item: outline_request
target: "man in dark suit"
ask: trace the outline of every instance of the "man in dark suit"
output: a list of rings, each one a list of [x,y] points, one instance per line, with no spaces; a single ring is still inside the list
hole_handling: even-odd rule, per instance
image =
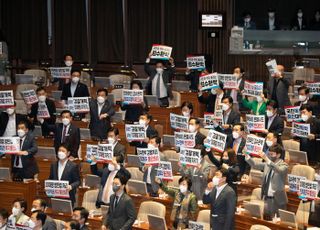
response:
[[[272,100],[271,100],[267,102],[267,107],[265,123],[265,128],[264,133],[266,134],[270,132],[278,133],[278,135],[282,135],[284,128],[284,120],[278,115],[277,102]]]
[[[62,66],[65,67],[72,67],[74,62],[73,57],[71,54],[68,53],[64,55],[64,57],[63,61],[64,61]],[[58,85],[58,90],[62,90],[65,84],[69,82],[71,80],[69,79],[65,79],[59,78],[61,79],[54,78],[56,79],[53,79],[52,83],[56,83],[56,82],[60,83]]]
[[[66,110],[65,110],[60,113],[62,114],[61,115],[62,123],[58,123],[54,125],[50,125],[46,123],[46,121],[42,119],[40,122],[45,127],[51,131],[52,132],[54,132],[54,146],[57,153],[59,147],[61,143],[66,143],[69,147],[71,154],[72,158],[78,158],[78,151],[80,143],[80,129],[71,123],[72,119],[72,115],[70,111]]]
[[[196,146],[200,146],[203,147],[203,142],[206,137],[207,136],[203,135],[200,131],[200,123],[201,123],[199,119],[194,117],[191,117],[189,120],[189,126],[188,128],[190,133],[196,133],[195,140],[195,142]]]
[[[76,191],[80,184],[80,174],[78,165],[68,159],[70,155],[70,151],[67,145],[65,144],[60,144],[59,148],[58,149],[58,161],[51,164],[50,171],[49,180],[59,180],[68,181],[69,183],[68,189],[70,197],[71,202],[72,201],[73,206],[76,200]]]
[[[317,118],[319,114],[319,110],[317,101],[313,100],[310,99],[310,92],[309,88],[305,86],[302,86],[298,88],[298,101],[294,103],[294,106],[299,106],[301,107],[303,105],[310,105],[312,108],[313,116],[314,114]]]
[[[244,77],[245,71],[242,67],[238,66],[236,66],[233,71],[233,73],[236,77],[237,75],[237,80],[238,88],[236,89],[229,89],[225,90],[226,95],[232,97],[234,105],[234,109],[238,111],[239,109],[243,107],[242,104],[242,97],[241,93],[244,89],[244,81],[245,83]]]
[[[18,125],[17,132],[20,139],[20,151],[16,154],[11,156],[11,163],[13,178],[28,179],[34,179],[39,172],[38,166],[35,158],[34,157],[38,150],[37,144],[32,132],[29,132],[28,126],[26,121],[21,121]]]
[[[144,69],[146,73],[149,77],[149,79],[146,86],[146,93],[149,95],[153,95],[158,97],[159,103],[160,106],[167,107],[169,106],[169,98],[173,98],[171,84],[173,75],[175,71],[173,58],[170,58],[169,61],[171,65],[167,68],[165,68],[164,62],[160,60],[157,60],[156,63],[155,69],[150,67],[149,62],[150,64],[151,52],[148,57],[144,66]]]
[[[126,230],[131,230],[133,224],[136,219],[137,215],[134,204],[130,196],[126,194],[124,189],[127,182],[128,178],[120,173],[117,173],[113,181],[112,189],[114,193],[110,198],[110,205],[107,216],[105,219],[101,228],[103,230],[107,230],[107,228],[111,230],[117,230],[121,229]]]
[[[122,157],[120,158],[125,159],[126,150],[125,146],[121,144],[118,140],[119,140],[119,129],[114,127],[111,127],[108,131],[108,137],[107,139],[109,144],[112,144],[113,148],[113,153],[114,157]],[[123,163],[123,160],[118,162]]]
[[[201,85],[199,85],[198,100],[201,103],[206,105],[206,112],[211,113],[215,113],[216,106],[220,104],[223,97],[224,97],[223,84],[221,83],[220,82],[219,87],[210,90],[210,92],[205,97],[203,94]]]
[[[31,212],[38,211],[44,212],[46,211],[47,205],[46,201],[42,199],[35,199],[32,204],[32,207]],[[47,215],[45,222],[42,227],[42,230],[52,230],[57,228],[56,223],[51,217]]]
[[[256,30],[256,24],[253,20],[252,22],[252,14],[249,12],[247,11],[243,13],[242,21],[239,25],[239,26],[244,28],[244,30]]]
[[[151,120],[152,122],[152,117],[151,115],[147,113],[142,113],[144,114],[140,115],[139,122],[140,125],[144,125],[146,128],[146,139],[142,142],[137,142],[135,141],[130,143],[130,145],[136,146],[136,148],[147,148],[147,145],[151,136],[158,136],[158,132],[151,126],[150,127]]]
[[[210,227],[215,230],[231,230],[235,229],[234,226],[234,216],[236,209],[236,199],[237,201],[236,195],[233,189],[227,184],[226,180],[228,175],[228,171],[222,167],[220,170],[215,173],[215,176],[209,184],[203,196],[203,204],[211,204],[210,221]]]
[[[77,221],[80,225],[80,230],[89,230],[89,229],[86,223],[88,219],[89,215],[89,211],[83,207],[77,207],[73,209],[72,220],[73,220]]]
[[[296,13],[296,14],[291,23],[291,29],[294,30],[308,30],[308,26],[307,21],[303,14],[303,10],[300,8],[299,8]]]
[[[29,116],[30,119],[34,124],[38,122],[37,117],[38,113],[39,103],[40,102],[43,102],[46,104],[50,117],[45,119],[48,124],[53,125],[55,124],[56,120],[56,109],[54,101],[50,100],[52,99],[47,98],[47,93],[44,87],[40,87],[36,90],[37,96],[39,101],[36,103],[32,104],[31,109],[31,111],[28,116]],[[41,125],[42,131],[42,135],[44,136],[48,136],[50,132],[50,131],[43,126],[44,125]]]
[[[90,103],[90,122],[89,127],[91,135],[91,137],[93,137],[101,140],[106,139],[107,135],[107,131],[111,126],[111,118],[115,113],[115,111],[113,107],[113,104],[107,100],[108,91],[106,89],[102,88],[97,90],[97,99],[92,100]]]
[[[268,18],[264,21],[264,25],[262,29],[271,31],[275,30],[279,30],[280,28],[280,23],[277,16],[276,17],[276,13],[274,9],[270,8],[267,13],[268,13]]]

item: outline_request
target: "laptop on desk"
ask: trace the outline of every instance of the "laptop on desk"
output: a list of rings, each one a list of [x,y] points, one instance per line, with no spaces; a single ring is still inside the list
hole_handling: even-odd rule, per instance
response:
[[[159,216],[149,214],[147,215],[149,224],[149,229],[156,230],[167,230],[167,228],[166,223],[164,218]]]
[[[147,191],[146,183],[145,182],[131,179],[127,182],[127,190],[129,194],[134,195],[140,195],[144,196],[148,194]]]
[[[52,211],[56,213],[72,214],[72,204],[70,200],[60,199],[55,198],[51,198]]]
[[[11,181],[11,179],[10,168],[4,167],[0,167],[0,180],[3,181]]]
[[[290,159],[290,163],[297,163],[305,165],[309,165],[308,162],[307,153],[303,151],[288,149]]]

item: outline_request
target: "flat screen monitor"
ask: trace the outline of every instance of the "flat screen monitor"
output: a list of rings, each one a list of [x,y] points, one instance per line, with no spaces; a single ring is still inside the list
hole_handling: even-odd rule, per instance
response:
[[[200,22],[201,28],[223,28],[224,20],[224,18],[223,13],[219,12],[221,13],[217,12],[219,13],[201,13],[200,16]]]

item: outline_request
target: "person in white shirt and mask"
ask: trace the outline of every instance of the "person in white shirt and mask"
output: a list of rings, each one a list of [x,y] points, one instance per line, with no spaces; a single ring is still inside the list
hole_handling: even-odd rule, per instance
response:
[[[190,118],[192,116],[193,112],[193,105],[192,103],[188,101],[184,101],[181,105],[181,114],[182,116]]]
[[[65,54],[64,56],[63,63],[63,67],[72,67],[74,62],[73,57],[71,54]],[[53,79],[53,83],[57,82],[59,83],[58,86],[58,90],[62,90],[65,84],[69,83],[70,81],[70,79],[61,79],[55,78],[57,79]]]
[[[281,159],[285,160],[284,159],[285,155],[285,151],[282,143],[281,136],[274,132],[269,132],[266,137],[265,141],[265,145],[263,151],[268,155],[269,150],[272,146],[279,145],[279,147],[281,147],[283,151],[282,150]]]
[[[7,226],[8,229],[15,229],[16,224],[17,225],[28,226],[28,222],[30,218],[25,214],[27,210],[27,203],[24,199],[20,198],[17,198],[17,199],[13,201],[12,208],[12,214],[9,216]]]

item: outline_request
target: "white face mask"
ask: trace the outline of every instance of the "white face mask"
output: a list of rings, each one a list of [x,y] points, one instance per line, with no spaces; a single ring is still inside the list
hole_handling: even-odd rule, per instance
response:
[[[234,131],[233,130],[232,135],[234,139],[238,139],[240,136],[240,134],[238,132]]]
[[[162,74],[163,72],[163,68],[156,68],[156,72],[159,74]]]
[[[190,117],[190,113],[188,112],[182,112],[183,116],[188,117]]]
[[[222,110],[225,111],[229,109],[229,105],[224,103],[222,103]]]
[[[269,12],[268,15],[270,18],[274,18],[275,14],[274,12]]]
[[[41,102],[45,102],[46,100],[46,96],[44,95],[42,95],[38,97],[38,100]]]
[[[152,149],[157,148],[152,144],[148,143],[147,147],[148,149]]]
[[[297,13],[297,15],[300,19],[301,18],[303,17],[303,13]]]
[[[267,117],[272,117],[273,116],[273,112],[269,110],[267,110]]]
[[[7,110],[6,111],[8,115],[10,115],[14,114],[15,110],[14,108],[7,108]]]
[[[73,77],[72,80],[72,82],[76,84],[77,83],[79,82],[80,78],[78,77]]]
[[[109,163],[108,166],[108,170],[110,171],[114,171],[115,169],[114,165]]]
[[[21,214],[21,209],[20,208],[16,208],[14,207],[13,206],[12,211],[13,216],[17,216]]]
[[[17,132],[19,137],[21,138],[25,136],[26,132],[24,130],[20,129],[19,128]]]
[[[240,74],[236,73],[232,74],[238,78],[241,76]]]
[[[145,126],[146,125],[146,121],[141,119],[139,120],[139,124]]]
[[[244,21],[248,23],[251,21],[251,18],[245,18]]]
[[[299,100],[300,102],[304,102],[307,98],[307,96],[305,95],[299,95]]]
[[[62,122],[64,126],[68,126],[70,124],[70,120],[68,118],[64,118],[63,117]]]
[[[65,65],[69,67],[73,65],[73,61],[65,61]]]
[[[32,208],[31,211],[32,212],[36,211],[37,209],[36,208]]]
[[[196,131],[196,129],[195,125],[189,125],[189,131],[192,133]]]
[[[108,143],[110,144],[114,144],[115,143],[115,139],[111,137],[108,137]]]
[[[267,140],[266,139],[266,144],[269,148],[270,147],[273,145],[273,141]]]
[[[59,151],[58,153],[58,157],[60,160],[64,160],[67,156],[65,152]]]
[[[32,229],[36,227],[36,226],[35,222],[30,219],[28,222],[28,227]]]
[[[180,185],[179,188],[180,192],[183,193],[187,192],[187,187],[183,185]]]
[[[216,89],[212,88],[214,89],[211,89],[211,94],[216,95],[217,94]]]
[[[101,96],[99,96],[98,95],[97,100],[99,104],[103,104],[105,102],[105,98]]]
[[[258,103],[262,102],[262,100],[263,100],[261,96],[259,96],[256,98]]]
[[[220,182],[220,178],[217,177],[213,177],[212,181],[214,186],[218,186]]]
[[[305,115],[301,115],[301,119],[305,122],[309,119],[309,116],[304,114]]]

